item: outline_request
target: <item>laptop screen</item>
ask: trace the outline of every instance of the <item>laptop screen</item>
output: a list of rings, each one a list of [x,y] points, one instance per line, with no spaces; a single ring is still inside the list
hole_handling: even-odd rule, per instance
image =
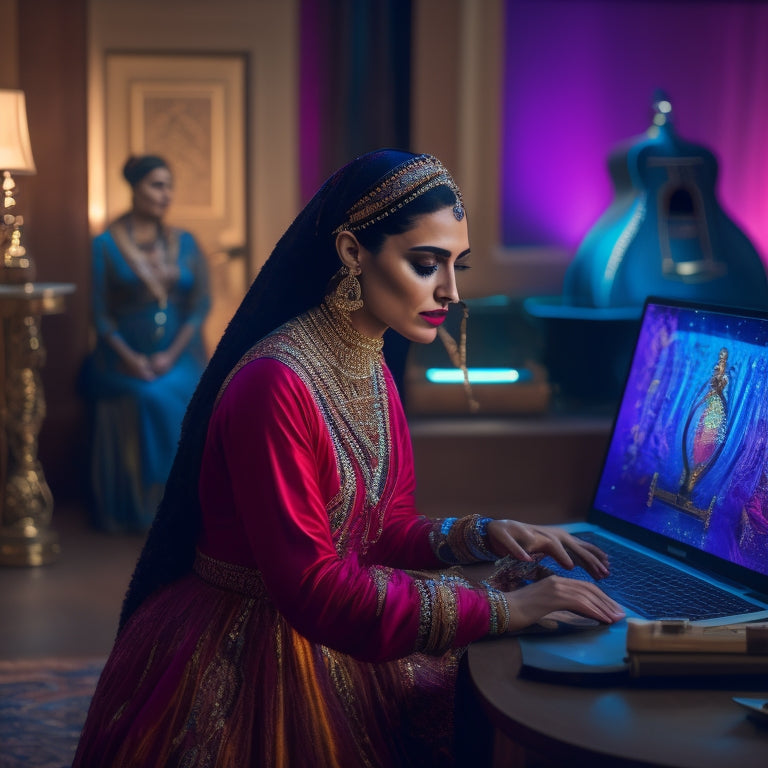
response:
[[[651,298],[646,303],[635,350],[595,498],[595,506],[601,523],[613,519],[681,544],[681,552],[696,550],[730,564],[768,576],[768,317],[753,312],[712,307],[706,308]]]

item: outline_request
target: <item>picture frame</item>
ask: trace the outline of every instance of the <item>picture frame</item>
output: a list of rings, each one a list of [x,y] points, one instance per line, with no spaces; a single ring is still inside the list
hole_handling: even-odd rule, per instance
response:
[[[244,54],[154,54],[107,51],[105,59],[105,161],[106,218],[111,220],[130,208],[130,189],[122,176],[122,167],[130,154],[158,154],[168,161],[174,176],[174,197],[168,221],[193,232],[207,253],[235,252],[246,247],[246,62]]]

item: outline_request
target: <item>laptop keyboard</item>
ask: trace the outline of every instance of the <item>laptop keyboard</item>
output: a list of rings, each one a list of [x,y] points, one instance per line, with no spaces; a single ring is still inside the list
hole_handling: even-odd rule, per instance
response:
[[[623,606],[648,619],[671,618],[687,618],[693,621],[747,613],[759,610],[759,606],[661,561],[645,557],[628,547],[593,532],[579,532],[578,537],[598,546],[609,555],[611,574],[597,583],[603,591]],[[548,557],[541,562],[559,575],[585,580],[594,581],[584,570],[578,567],[570,571],[561,567],[552,558]]]

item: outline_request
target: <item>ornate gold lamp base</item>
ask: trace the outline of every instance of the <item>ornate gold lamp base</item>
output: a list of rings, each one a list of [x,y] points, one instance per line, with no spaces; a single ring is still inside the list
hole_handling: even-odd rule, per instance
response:
[[[0,565],[33,566],[46,564],[56,559],[60,551],[58,536],[50,527],[53,510],[53,498],[37,455],[39,431],[45,416],[46,407],[40,372],[45,360],[45,350],[39,330],[41,315],[63,312],[64,296],[74,290],[74,285],[26,283],[22,285],[0,285],[0,316],[2,320],[2,332],[0,336],[0,360],[4,374],[2,384],[3,442],[0,460]]]
[[[61,551],[58,536],[53,530],[38,529],[34,525],[23,531],[4,530],[0,529],[0,565],[7,566],[36,566],[48,564],[57,559]]]

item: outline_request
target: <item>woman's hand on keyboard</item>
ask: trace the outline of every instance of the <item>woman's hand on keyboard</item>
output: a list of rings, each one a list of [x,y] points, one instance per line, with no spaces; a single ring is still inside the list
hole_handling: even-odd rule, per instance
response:
[[[492,520],[487,527],[487,542],[491,550],[500,556],[510,555],[520,560],[531,561],[536,554],[549,555],[564,567],[570,569],[578,565],[582,567],[595,579],[601,579],[609,574],[609,563],[607,555],[595,545],[581,540],[556,526],[537,526],[510,520]]]
[[[603,623],[611,624],[624,618],[625,613],[621,606],[606,595],[594,583],[553,575],[505,594],[510,618],[508,631],[517,632],[537,622],[545,616],[555,611],[567,610]]]

